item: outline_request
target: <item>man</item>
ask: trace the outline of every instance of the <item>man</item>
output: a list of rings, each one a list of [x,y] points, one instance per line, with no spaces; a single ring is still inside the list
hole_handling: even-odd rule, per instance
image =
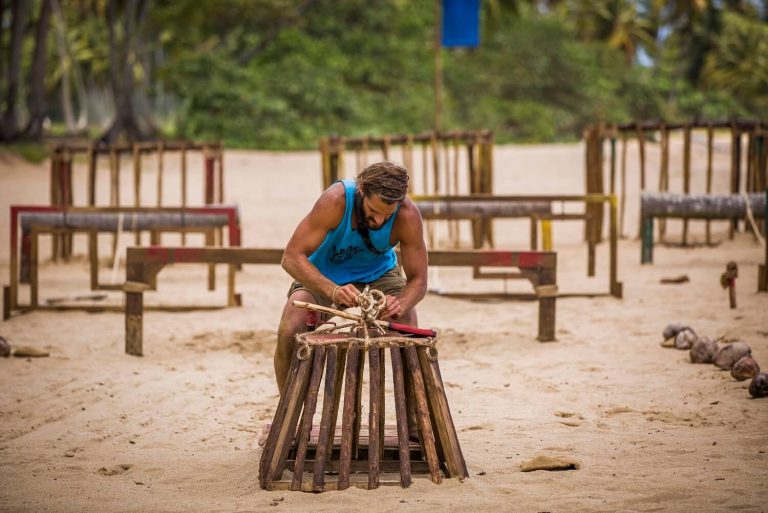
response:
[[[418,209],[407,197],[408,175],[404,168],[389,162],[379,162],[368,167],[354,180],[344,180],[334,183],[321,195],[308,215],[300,222],[285,249],[281,266],[296,280],[291,287],[278,330],[278,343],[274,357],[277,384],[282,395],[295,345],[295,335],[306,330],[306,310],[293,306],[292,301],[297,300],[326,305],[334,304],[344,307],[357,306],[356,299],[360,291],[367,285],[386,294],[387,305],[382,317],[417,326],[415,306],[425,296],[427,284],[427,251],[424,243],[422,219]],[[405,279],[399,272],[393,247],[399,244]]]

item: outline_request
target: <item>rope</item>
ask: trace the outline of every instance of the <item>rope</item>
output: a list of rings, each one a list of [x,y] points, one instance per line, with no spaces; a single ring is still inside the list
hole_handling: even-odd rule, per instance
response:
[[[766,246],[766,242],[760,233],[753,215],[750,198],[746,193],[747,192],[742,192],[746,207],[747,219],[748,219],[753,230],[754,235],[762,246]],[[768,210],[768,204],[764,207]]]
[[[298,345],[297,356],[300,360],[306,360],[311,356],[314,346],[327,346],[332,345],[349,347],[353,345],[359,345],[364,351],[372,347],[379,348],[421,346],[425,347],[427,356],[430,361],[437,361],[436,338],[430,337],[417,339],[401,336],[387,336],[385,330],[375,322],[380,313],[386,308],[387,301],[384,292],[366,287],[356,298],[361,311],[361,319],[354,322],[328,326],[314,331],[297,334],[296,339]],[[356,326],[358,334],[362,331],[362,337],[342,336],[325,340],[313,338],[313,335],[338,333],[342,335],[347,335],[351,332],[342,332],[340,330]],[[372,337],[368,326],[372,326],[379,332]]]

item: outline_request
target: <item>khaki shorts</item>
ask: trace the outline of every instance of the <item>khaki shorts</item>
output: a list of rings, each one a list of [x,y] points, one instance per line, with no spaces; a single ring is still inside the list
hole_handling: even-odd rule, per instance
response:
[[[361,291],[368,285],[371,289],[375,289],[379,290],[386,295],[398,296],[402,291],[406,284],[406,279],[401,275],[398,267],[394,267],[372,282],[368,283],[356,282],[352,284]],[[319,298],[301,284],[294,281],[291,286],[287,295],[289,298],[295,292],[299,290],[304,290],[312,294],[315,300],[315,304],[326,306],[331,306],[330,301],[323,298]]]

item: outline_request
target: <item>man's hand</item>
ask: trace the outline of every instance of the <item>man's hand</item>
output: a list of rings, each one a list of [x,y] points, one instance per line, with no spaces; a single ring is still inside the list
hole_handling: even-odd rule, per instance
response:
[[[357,306],[357,298],[360,292],[352,283],[338,287],[333,295],[332,301],[337,305],[349,307]]]
[[[403,309],[398,298],[394,296],[388,295],[386,297],[387,303],[386,308],[380,316],[380,318],[385,319],[392,319],[394,320],[400,317],[403,312]]]

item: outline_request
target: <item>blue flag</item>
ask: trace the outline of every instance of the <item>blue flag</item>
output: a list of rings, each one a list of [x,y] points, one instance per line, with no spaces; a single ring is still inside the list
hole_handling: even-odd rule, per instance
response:
[[[480,0],[442,0],[443,9],[442,18],[442,47],[475,47],[479,45],[479,22]]]

